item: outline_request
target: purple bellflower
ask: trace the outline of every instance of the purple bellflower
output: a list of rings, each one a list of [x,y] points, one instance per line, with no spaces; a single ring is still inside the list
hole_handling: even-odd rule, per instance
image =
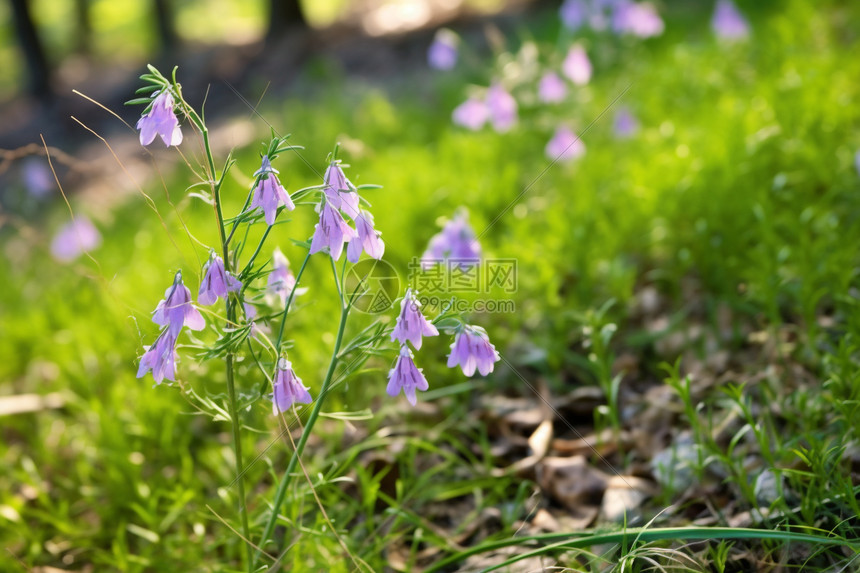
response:
[[[592,66],[584,48],[580,45],[575,45],[570,48],[562,65],[562,71],[575,85],[586,85],[590,81],[592,74]]]
[[[567,94],[567,87],[563,79],[553,72],[548,72],[541,77],[538,86],[538,97],[541,102],[546,103],[556,103],[564,100]]]
[[[415,406],[417,402],[416,394],[416,390],[425,391],[429,388],[427,381],[422,372],[422,369],[417,368],[413,359],[412,354],[407,345],[401,345],[400,353],[394,367],[390,370],[388,378],[387,393],[393,397],[397,396],[402,390],[410,404]]]
[[[625,107],[621,107],[616,114],[613,126],[613,131],[617,138],[628,138],[634,136],[639,129],[639,123],[636,118],[629,109]]]
[[[564,126],[560,126],[547,144],[545,150],[545,154],[549,159],[554,161],[569,162],[585,154],[586,149],[584,144],[581,139],[574,134],[570,129]]]
[[[486,96],[486,105],[488,112],[490,121],[494,129],[499,133],[504,133],[508,131],[516,124],[518,116],[518,108],[517,103],[513,96],[508,92],[499,84],[492,84],[488,90]]]
[[[279,298],[282,306],[286,303],[286,299],[296,284],[296,280],[290,269],[289,262],[277,246],[274,251],[272,260],[273,268],[268,277],[267,288]]]
[[[142,378],[147,372],[151,371],[155,382],[160,384],[162,380],[166,378],[171,381],[175,381],[175,365],[176,353],[175,348],[176,338],[170,331],[170,329],[164,329],[154,343],[148,347],[140,361],[136,378]]]
[[[426,250],[422,257],[422,268],[427,269],[436,264],[447,261],[452,262],[462,268],[470,267],[479,264],[481,255],[481,247],[464,213],[460,212],[455,215],[444,227],[439,233],[432,237]]]
[[[382,258],[385,246],[380,236],[380,233],[373,228],[373,217],[369,212],[362,210],[358,216],[354,219],[356,227],[356,234],[349,242],[347,248],[347,259],[351,262],[356,264],[359,260],[363,249],[370,257],[378,260]]]
[[[272,167],[268,156],[263,155],[261,168],[253,174],[260,177],[258,185],[254,192],[250,207],[253,209],[259,207],[264,211],[265,219],[268,225],[273,225],[280,205],[284,205],[287,210],[291,211],[296,208],[289,195],[279,181],[277,177],[278,171]]]
[[[586,22],[589,15],[589,7],[585,0],[565,0],[562,4],[559,10],[559,15],[562,22],[565,27],[572,31],[578,31]]]
[[[326,201],[322,207],[319,221],[316,225],[309,252],[313,254],[327,247],[333,259],[338,260],[343,250],[344,241],[350,240],[357,235],[355,230],[350,227],[338,210]]]
[[[273,414],[277,415],[281,412],[286,412],[294,403],[310,404],[313,400],[309,392],[309,388],[303,385],[301,379],[297,377],[293,370],[290,362],[283,358],[279,358],[277,371],[273,387],[273,393],[272,397],[273,405]]]
[[[210,305],[216,302],[219,297],[226,299],[228,292],[237,292],[243,284],[225,270],[223,259],[216,254],[206,263],[204,270],[204,277],[202,281],[198,295],[198,303],[204,305]]]
[[[472,131],[476,131],[482,128],[489,119],[489,111],[485,102],[475,98],[470,98],[453,110],[452,118],[453,124],[463,127]]]
[[[749,25],[747,21],[731,0],[719,0],[712,18],[711,23],[712,28],[717,36],[722,39],[729,40],[734,40],[746,38],[749,34]]]
[[[102,241],[101,235],[89,219],[84,216],[78,216],[72,221],[64,225],[56,234],[51,244],[51,253],[58,260],[62,262],[71,262],[82,254],[98,247]]]
[[[405,346],[408,340],[416,350],[420,349],[422,344],[422,336],[436,336],[440,333],[433,324],[422,315],[420,303],[410,288],[407,290],[401,304],[401,310],[391,335],[392,341],[398,341]]]
[[[360,201],[358,193],[354,191],[352,186],[341,168],[339,163],[331,163],[327,169],[324,176],[324,191],[327,200],[335,209],[339,209],[352,219],[356,218],[360,211]]]
[[[466,376],[472,376],[477,369],[481,375],[485,376],[493,371],[495,362],[500,360],[499,354],[490,342],[484,329],[476,326],[466,325],[464,329],[457,333],[455,340],[451,347],[451,352],[448,358],[447,366],[452,368],[459,365]]]
[[[454,68],[458,60],[457,37],[451,30],[441,29],[436,33],[433,41],[428,49],[427,56],[429,66],[434,69],[444,71],[450,70]]]
[[[642,38],[656,37],[662,34],[665,26],[655,7],[650,2],[635,2],[628,0],[622,0],[616,5],[612,20],[614,29],[617,33],[628,34]]]
[[[192,305],[190,290],[183,284],[181,271],[177,271],[174,282],[166,291],[164,300],[160,301],[153,313],[152,321],[157,324],[168,327],[171,337],[175,339],[179,334],[183,326],[187,326],[192,330],[202,330],[205,326],[205,321],[197,309]]]
[[[178,119],[174,112],[174,99],[168,90],[162,90],[155,98],[151,106],[150,111],[141,117],[136,126],[140,133],[140,143],[147,147],[154,139],[158,134],[166,146],[177,146],[182,143],[183,138]]]

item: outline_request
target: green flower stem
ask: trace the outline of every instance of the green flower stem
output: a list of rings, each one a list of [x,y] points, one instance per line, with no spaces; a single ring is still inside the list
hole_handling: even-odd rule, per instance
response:
[[[338,362],[338,355],[350,309],[350,305],[343,305],[337,336],[329,367],[318,397],[308,418],[301,436],[291,457],[283,477],[278,487],[269,518],[262,536],[251,562],[252,567],[256,564],[261,552],[269,540],[273,532],[281,506],[284,500],[287,489],[299,458],[302,454],[328,393],[333,379],[333,375]]]
[[[281,323],[275,345],[276,349],[280,354],[287,316],[293,299],[304,271],[310,259],[310,252],[308,252],[305,257],[295,278],[295,282],[288,298],[286,302],[282,317]]]
[[[228,409],[231,421],[234,454],[236,459],[237,490],[239,501],[239,510],[243,535],[246,541],[245,546],[244,559],[249,572],[252,571],[252,559],[251,546],[246,542],[250,540],[250,529],[247,511],[244,481],[244,469],[240,431],[241,427],[238,413],[234,375],[234,357],[233,352],[228,352],[225,359],[226,376],[228,395]],[[192,120],[201,132],[209,170],[218,225],[222,248],[222,256],[226,271],[232,273],[232,267],[229,255],[229,246],[223,216],[221,196],[221,185],[227,170],[217,179],[214,158],[212,152],[208,129],[200,116],[185,103],[190,112]],[[235,307],[232,299],[229,295],[225,300],[228,328],[235,324]]]

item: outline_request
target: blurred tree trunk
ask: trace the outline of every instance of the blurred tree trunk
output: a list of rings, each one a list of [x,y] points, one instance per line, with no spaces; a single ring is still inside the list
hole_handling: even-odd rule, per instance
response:
[[[75,0],[76,37],[75,41],[76,45],[76,52],[83,54],[91,54],[92,26],[89,9],[89,0]]]
[[[267,42],[275,41],[281,37],[292,28],[307,28],[307,22],[302,11],[300,0],[269,0],[269,25],[266,37]]]
[[[29,93],[41,99],[48,99],[50,95],[50,72],[44,50],[31,15],[28,0],[11,0],[15,28],[27,65],[29,76]]]
[[[171,9],[170,0],[154,0],[154,7],[157,30],[159,35],[161,52],[168,52],[174,49],[178,43],[178,39],[174,25],[172,7]]]

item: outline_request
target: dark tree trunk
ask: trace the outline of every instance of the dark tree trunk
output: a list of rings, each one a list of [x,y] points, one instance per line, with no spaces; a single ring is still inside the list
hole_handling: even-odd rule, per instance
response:
[[[300,28],[307,28],[307,22],[302,11],[300,0],[269,0],[269,25],[266,37],[266,42],[276,41],[291,29]]]
[[[76,37],[76,52],[83,54],[90,54],[92,46],[91,44],[92,36],[92,26],[89,9],[89,0],[75,0]]]
[[[13,17],[16,31],[27,65],[29,77],[28,91],[33,95],[42,99],[47,99],[51,96],[50,83],[50,72],[43,46],[40,40],[30,12],[28,0],[11,0],[13,12]]]
[[[178,43],[178,38],[175,30],[170,0],[154,0],[154,9],[156,22],[156,26],[160,41],[160,51],[165,52],[170,51],[176,47]]]

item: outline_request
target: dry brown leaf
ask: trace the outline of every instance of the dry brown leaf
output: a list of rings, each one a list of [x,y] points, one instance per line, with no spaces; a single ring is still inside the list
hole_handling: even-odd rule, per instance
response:
[[[545,493],[562,504],[571,511],[574,517],[583,518],[599,506],[609,481],[609,476],[603,472],[589,465],[585,456],[575,456],[571,457],[546,457],[536,467],[536,478],[537,482]]]

